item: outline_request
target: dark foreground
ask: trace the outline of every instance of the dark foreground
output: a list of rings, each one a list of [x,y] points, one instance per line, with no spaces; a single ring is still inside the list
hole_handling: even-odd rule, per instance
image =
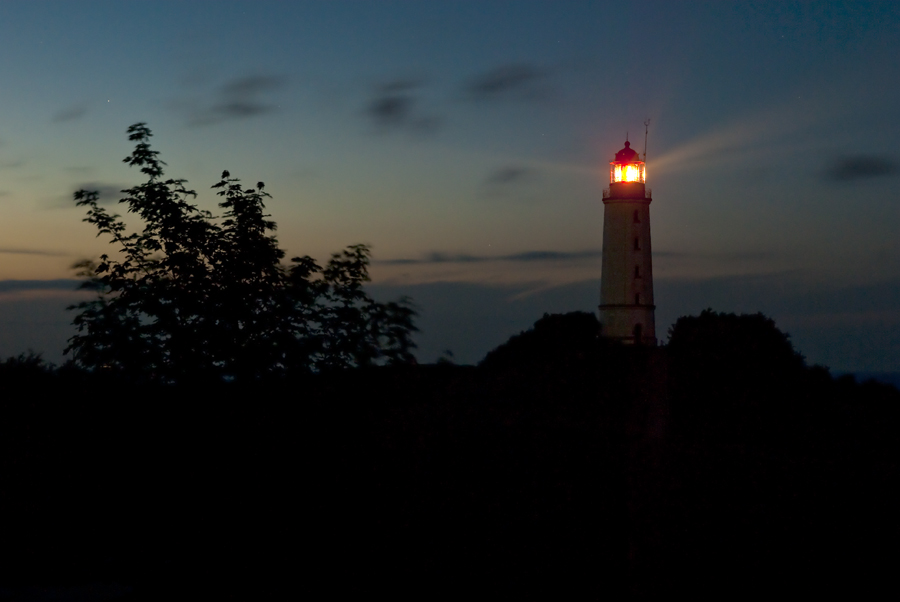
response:
[[[736,357],[721,351],[626,349],[565,340],[542,351],[501,347],[481,367],[429,366],[362,371],[251,385],[136,386],[120,379],[20,372],[3,374],[4,395],[0,407],[0,599],[36,599],[32,585],[81,592],[82,599],[157,600],[177,598],[238,600],[377,593],[421,599],[460,594],[513,598],[596,596],[636,598],[683,593],[702,598],[755,594],[871,594],[891,584],[898,538],[897,423],[900,395],[893,387],[832,379],[826,372],[783,359]]]

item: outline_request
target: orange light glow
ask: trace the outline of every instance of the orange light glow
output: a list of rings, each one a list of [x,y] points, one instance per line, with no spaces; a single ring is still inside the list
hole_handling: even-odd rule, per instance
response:
[[[646,173],[645,170],[645,165],[643,162],[623,163],[617,163],[611,163],[610,183],[625,182],[645,182]]]

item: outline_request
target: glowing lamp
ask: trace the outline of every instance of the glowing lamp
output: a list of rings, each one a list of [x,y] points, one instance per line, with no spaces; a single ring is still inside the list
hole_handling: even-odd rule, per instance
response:
[[[645,183],[646,172],[645,163],[640,160],[640,156],[637,152],[630,148],[630,142],[626,141],[624,148],[616,153],[614,161],[610,163],[610,183],[634,182]]]

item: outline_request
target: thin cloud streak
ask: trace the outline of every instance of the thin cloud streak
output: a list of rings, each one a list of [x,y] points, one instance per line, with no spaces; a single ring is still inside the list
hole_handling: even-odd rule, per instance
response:
[[[544,98],[550,93],[545,81],[547,77],[545,71],[532,64],[520,63],[513,63],[494,68],[469,80],[464,88],[466,98],[477,101],[530,100]]]
[[[78,288],[81,283],[81,280],[69,279],[39,280],[14,280],[0,280],[0,293],[32,291],[59,290],[77,292]],[[37,254],[44,254],[53,255],[56,253],[42,253],[38,252]]]
[[[843,156],[834,160],[824,173],[825,180],[845,182],[868,179],[896,174],[898,170],[897,164],[889,158],[881,156],[866,155]]]
[[[78,190],[97,191],[99,195],[98,203],[102,205],[110,205],[116,203],[119,199],[123,197],[122,190],[129,187],[121,184],[114,184],[95,182],[89,182],[76,185],[74,192]],[[72,197],[68,196],[67,202],[71,202],[73,207]]]
[[[24,159],[15,159],[17,160],[7,161],[0,164],[0,170],[11,169],[17,169],[21,167],[25,166],[26,162]]]
[[[567,252],[545,251],[541,250],[524,252],[515,254],[492,256],[461,254],[449,254],[437,252],[432,252],[419,259],[402,259],[382,260],[374,262],[386,265],[408,265],[454,263],[477,263],[498,261],[519,262],[558,261],[568,261],[586,259],[593,259],[601,256],[601,250],[589,250],[577,252]]]
[[[454,254],[434,251],[426,254],[420,258],[402,258],[382,260],[374,260],[373,263],[384,265],[410,265],[443,264],[451,263],[460,264],[495,262],[509,262],[572,261],[594,259],[602,257],[602,249],[589,249],[588,250],[567,252],[561,251],[536,250],[504,255],[476,255],[461,253]],[[728,261],[759,260],[770,258],[771,254],[763,252],[698,253],[660,250],[652,252],[655,258],[676,258],[697,257],[719,259]]]
[[[65,256],[68,254],[62,252],[46,250],[34,249],[8,248],[0,248],[0,254],[30,255],[47,256]]]
[[[79,120],[87,114],[87,108],[81,105],[77,105],[60,111],[55,114],[52,119],[52,123],[61,123]]]
[[[488,185],[504,185],[518,183],[529,178],[534,175],[534,171],[530,168],[518,166],[508,166],[496,170],[489,175],[486,181]]]
[[[416,133],[433,133],[440,127],[441,121],[439,117],[427,113],[421,110],[421,99],[418,92],[423,85],[423,81],[416,79],[398,79],[376,87],[364,110],[364,114],[371,123],[381,132],[404,130]]]
[[[182,101],[175,103],[175,107],[187,113],[189,126],[205,126],[267,114],[275,111],[277,107],[263,98],[266,95],[279,90],[284,86],[285,78],[271,75],[250,75],[229,81],[218,88],[215,93],[216,98],[210,102]]]
[[[116,203],[125,196],[122,191],[130,187],[124,184],[120,184],[97,182],[86,182],[77,184],[72,187],[72,192],[67,195],[52,197],[44,200],[41,204],[46,209],[58,209],[73,208],[76,206],[73,197],[75,192],[81,190],[99,192],[98,204],[110,206]]]

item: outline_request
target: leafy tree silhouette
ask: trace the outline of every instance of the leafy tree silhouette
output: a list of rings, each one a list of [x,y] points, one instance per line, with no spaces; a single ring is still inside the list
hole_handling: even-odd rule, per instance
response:
[[[69,307],[79,311],[73,321],[77,331],[64,352],[73,354],[75,364],[88,369],[105,369],[165,382],[225,376],[249,380],[290,371],[318,371],[390,363],[414,362],[412,337],[416,312],[407,298],[385,304],[373,301],[363,288],[368,276],[370,249],[358,244],[333,255],[324,269],[308,256],[293,258],[290,267],[282,264],[284,253],[273,234],[276,225],[264,211],[264,183],[246,189],[226,171],[213,187],[222,198],[223,220],[189,202],[197,193],[186,188],[184,179],[163,179],[165,164],[149,146],[150,129],[142,122],[128,128],[129,138],[137,146],[124,161],[148,176],[146,183],[124,190],[121,202],[145,224],[141,232],[128,232],[123,219],[98,205],[99,192],[80,190],[73,195],[78,206],[88,208],[85,220],[119,247],[115,255],[103,254],[98,263],[87,259],[74,266],[83,281],[82,288],[95,291],[97,297]]]
[[[530,329],[512,337],[505,343],[488,353],[479,365],[483,369],[491,371],[506,369],[524,369],[529,372],[538,366],[571,362],[595,351],[600,330],[600,324],[592,313],[578,311],[565,314],[545,314]]]
[[[804,357],[795,351],[788,335],[777,328],[774,321],[761,313],[751,314],[718,313],[707,308],[698,316],[686,316],[679,318],[669,330],[668,350],[680,368],[705,371],[710,375],[732,382],[736,377],[741,385],[754,385],[769,378],[776,378],[798,370],[804,366]]]
[[[783,411],[784,407],[781,401],[794,395],[806,374],[804,358],[794,348],[788,335],[777,328],[773,320],[761,313],[749,314],[719,313],[707,308],[697,316],[680,317],[669,331],[669,342],[666,348],[670,361],[670,386],[677,415],[730,416],[735,420],[745,420],[763,407]]]

